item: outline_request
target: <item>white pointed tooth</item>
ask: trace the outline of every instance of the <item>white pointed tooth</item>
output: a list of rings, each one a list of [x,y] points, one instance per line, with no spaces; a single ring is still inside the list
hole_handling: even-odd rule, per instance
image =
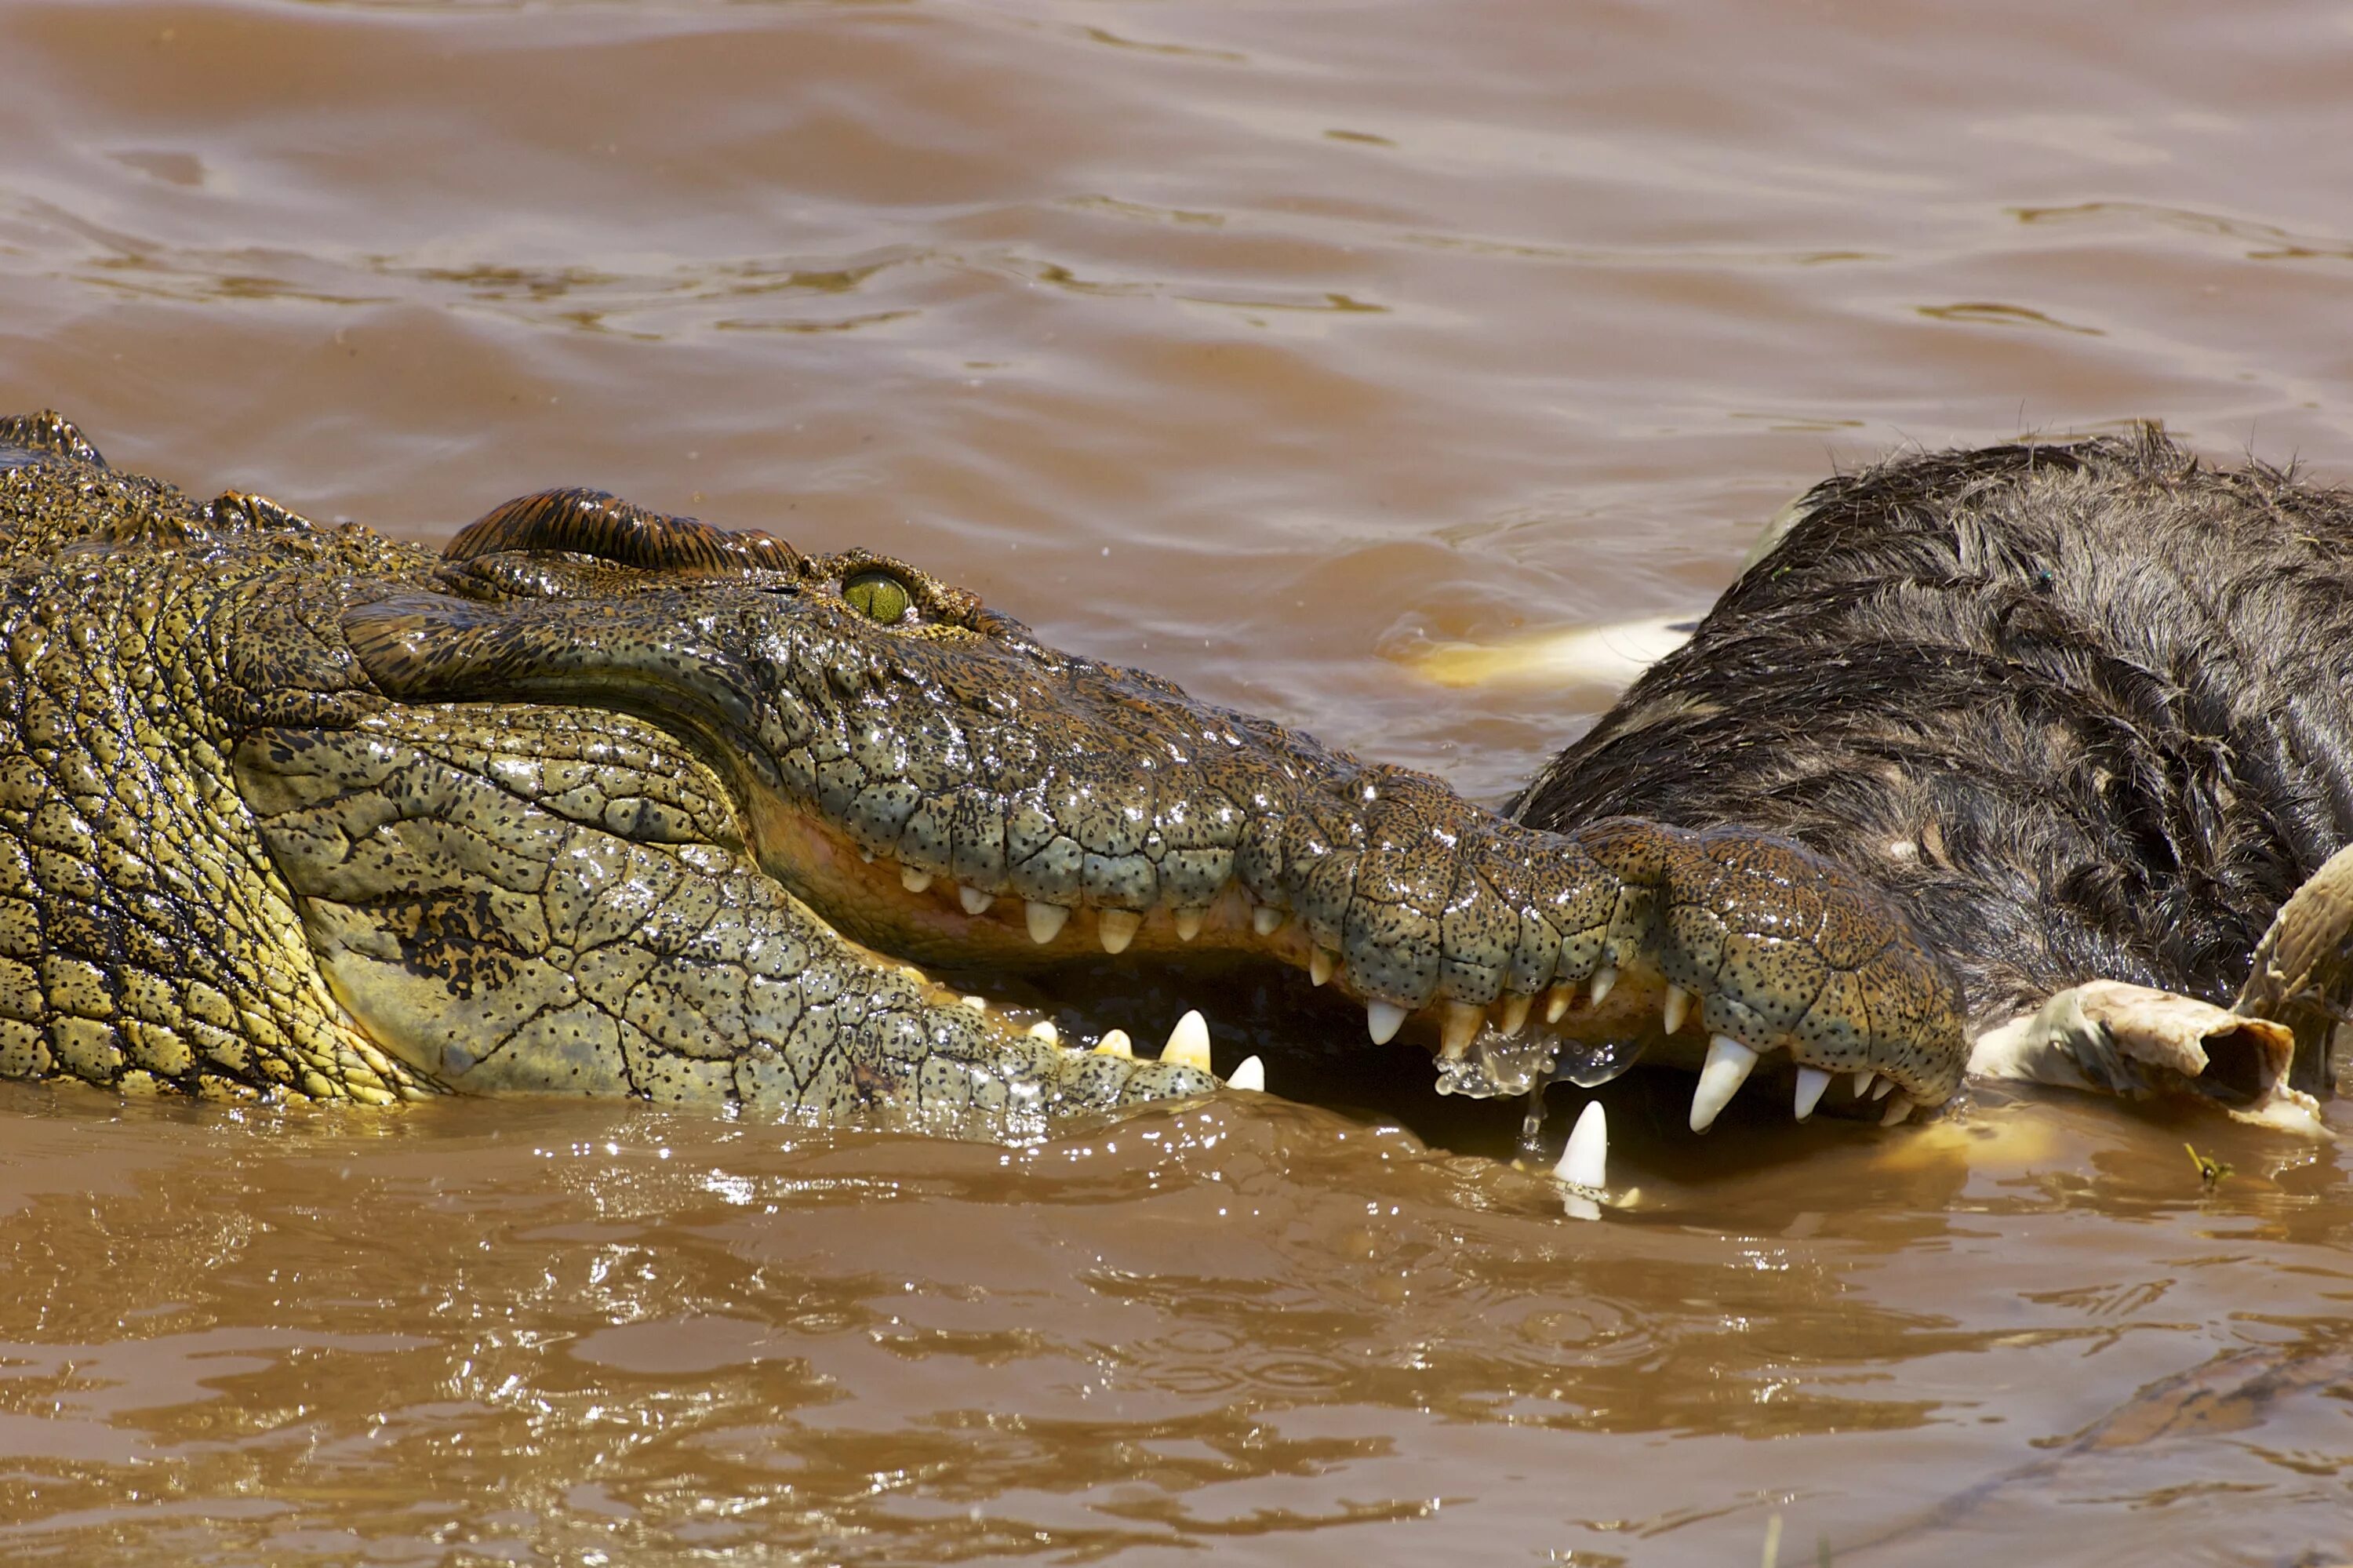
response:
[[[986,912],[994,901],[994,895],[969,885],[963,885],[958,888],[958,896],[962,906],[968,915],[977,916]]]
[[[1441,1053],[1447,1060],[1461,1060],[1486,1022],[1485,1008],[1458,1001],[1450,1001],[1444,1006],[1441,1021]]]
[[[1596,970],[1590,980],[1591,1004],[1598,1009],[1617,982],[1617,970],[1612,967],[1606,966]]]
[[[1270,906],[1261,905],[1253,908],[1251,919],[1254,932],[1261,937],[1271,936],[1281,927],[1286,916],[1286,912]]]
[[[1312,948],[1309,968],[1311,982],[1320,988],[1330,980],[1337,966],[1337,955],[1319,946]]]
[[[1367,1003],[1367,1022],[1370,1039],[1376,1044],[1387,1044],[1396,1036],[1407,1015],[1407,1009],[1389,1003],[1377,1001]]]
[[[1692,1000],[1692,994],[1678,985],[1671,983],[1666,988],[1662,1013],[1663,1031],[1666,1034],[1672,1035],[1680,1031],[1687,1018]]]
[[[1852,1074],[1853,1098],[1859,1101],[1864,1098],[1873,1086],[1875,1075],[1872,1069],[1860,1069]]]
[[[1907,1096],[1897,1095],[1891,1098],[1880,1126],[1891,1127],[1906,1120],[1915,1105]]]
[[[1566,985],[1556,985],[1546,991],[1546,1021],[1547,1024],[1557,1022],[1574,1001],[1574,989]]]
[[[1209,1036],[1205,1019],[1198,1011],[1188,1011],[1176,1022],[1158,1058],[1163,1062],[1195,1067],[1206,1072],[1210,1069]]]
[[[932,874],[911,867],[902,867],[902,883],[906,891],[919,894],[927,890],[934,880]]]
[[[1227,1078],[1227,1087],[1233,1089],[1265,1092],[1265,1071],[1263,1063],[1258,1055],[1252,1054],[1241,1062]]]
[[[986,1012],[987,1003],[984,996],[968,994],[959,998],[962,1006],[976,1012]]]
[[[1693,1132],[1706,1131],[1750,1073],[1758,1058],[1757,1053],[1729,1036],[1720,1034],[1713,1036],[1691,1107],[1689,1123]]]
[[[1801,1065],[1798,1069],[1794,1103],[1795,1118],[1799,1121],[1806,1120],[1814,1110],[1831,1080],[1830,1072]]]
[[[1105,1033],[1094,1047],[1094,1053],[1116,1057],[1132,1058],[1134,1054],[1131,1039],[1124,1030],[1113,1029]]]
[[[1608,1137],[1606,1116],[1599,1100],[1588,1102],[1575,1124],[1554,1173],[1556,1179],[1575,1186],[1598,1190],[1605,1188]]]
[[[1580,1192],[1572,1192],[1563,1197],[1564,1213],[1567,1218],[1582,1221],[1599,1221],[1601,1217],[1601,1209],[1595,1200]]]
[[[1872,1089],[1872,1097],[1874,1100],[1885,1098],[1894,1087],[1894,1081],[1889,1077],[1881,1077]]]
[[[1025,908],[1028,931],[1034,943],[1042,946],[1051,943],[1060,932],[1068,921],[1070,911],[1064,907],[1029,900]]]
[[[1534,1001],[1533,997],[1505,992],[1501,1011],[1502,1015],[1497,1026],[1501,1033],[1506,1036],[1516,1036],[1525,1025]]]
[[[870,864],[873,863],[876,858],[875,854],[872,851],[861,848],[860,852],[862,863]]]
[[[1039,1039],[1050,1044],[1059,1044],[1060,1037],[1058,1028],[1050,1021],[1040,1020],[1030,1026],[1027,1033],[1029,1037]]]
[[[1174,911],[1172,917],[1176,934],[1181,941],[1189,942],[1197,938],[1203,927],[1206,911],[1193,909]]]
[[[1098,933],[1102,947],[1106,953],[1116,955],[1124,951],[1130,944],[1142,924],[1144,916],[1133,911],[1106,909],[1100,912],[1097,918]]]

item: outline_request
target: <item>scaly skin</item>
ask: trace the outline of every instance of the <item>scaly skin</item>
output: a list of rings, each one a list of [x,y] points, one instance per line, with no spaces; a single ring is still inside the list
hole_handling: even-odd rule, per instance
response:
[[[1197,703],[1153,676],[1062,655],[960,590],[862,551],[821,559],[576,492],[525,499],[492,513],[437,557],[352,525],[324,529],[252,496],[196,504],[167,486],[111,471],[62,419],[0,422],[7,684],[0,713],[0,1073],[194,1092],[383,1098],[446,1090],[607,1093],[949,1130],[1022,1131],[1056,1114],[1212,1089],[1199,1068],[1064,1048],[965,1005],[909,964],[1032,969],[1082,952],[1239,953],[1308,968],[1367,1003],[1376,1037],[1408,1027],[1451,1057],[1528,1028],[1609,1037],[1672,984],[1694,995],[1692,1042],[1719,1034],[1817,1068],[1884,1075],[1915,1104],[1946,1099],[1966,1062],[1955,982],[1882,894],[1788,841],[1618,818],[1553,834],[1504,821],[1420,774],[1362,762],[1267,722]]]

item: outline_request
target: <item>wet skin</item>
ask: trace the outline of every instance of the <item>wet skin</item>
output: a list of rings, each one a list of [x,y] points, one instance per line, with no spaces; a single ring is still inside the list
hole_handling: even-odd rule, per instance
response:
[[[386,1098],[446,1091],[593,1093],[945,1131],[1019,1134],[1063,1114],[1215,1089],[1207,1042],[1180,1028],[1168,1061],[1138,1060],[1124,1037],[1043,1038],[927,977],[931,971],[1051,972],[1080,954],[1293,968],[1363,1003],[1370,1040],[1422,1040],[1467,1082],[1613,1059],[1620,1040],[1706,1071],[1701,1099],[1727,1097],[1760,1056],[1798,1068],[1801,1104],[1846,1074],[1835,1100],[1934,1106],[1954,1093],[1968,1056],[1960,985],[1888,893],[1795,841],[1729,823],[1678,827],[1624,814],[1542,831],[1470,805],[1430,776],[1362,761],[1269,722],[1196,702],[1162,680],[1048,649],[1018,622],[908,566],[861,552],[818,557],[577,491],[525,498],[486,515],[438,556],[238,494],[206,503],[105,467],[69,424],[44,415],[0,425],[7,687],[0,705],[0,1074],[72,1076],[132,1090]]]

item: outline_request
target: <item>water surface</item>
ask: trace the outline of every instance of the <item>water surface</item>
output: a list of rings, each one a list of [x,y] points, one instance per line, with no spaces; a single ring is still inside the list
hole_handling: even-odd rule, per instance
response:
[[[1606,690],[1527,684],[1444,692],[1416,672],[1427,646],[1704,608],[1786,496],[1877,451],[2159,418],[2196,448],[2353,476],[2353,154],[2342,132],[2353,32],[2341,6],[1535,4],[1018,0],[1006,4],[14,4],[0,9],[0,404],[64,409],[120,464],[436,539],[523,490],[580,482],[825,549],[865,544],[965,582],[1064,647],[1121,660],[1497,800],[1607,704]],[[1699,1147],[1662,1103],[1619,1092],[1620,1171],[1645,1202],[1593,1225],[1496,1160],[1493,1125],[1393,1126],[1269,1100],[1158,1113],[1027,1150],[806,1133],[606,1107],[460,1104],[387,1116],[142,1105],[11,1086],[0,1111],[0,1560],[66,1563],[1754,1563],[1778,1517],[1782,1561],[2323,1563],[2353,1556],[2353,1288],[2346,1156],[2204,1118],[2034,1097],[1897,1136],[1736,1117]],[[2206,1193],[2183,1141],[2237,1166]]]

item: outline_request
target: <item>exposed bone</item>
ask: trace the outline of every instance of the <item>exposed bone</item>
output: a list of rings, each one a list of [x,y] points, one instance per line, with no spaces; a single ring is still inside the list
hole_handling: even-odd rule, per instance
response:
[[[1195,1067],[1206,1072],[1210,1070],[1209,1035],[1206,1021],[1198,1010],[1187,1012],[1176,1022],[1160,1054],[1161,1062]]]
[[[1719,1034],[1713,1036],[1690,1109],[1689,1125],[1694,1132],[1706,1131],[1750,1074],[1758,1058],[1757,1053],[1730,1036]]]
[[[1407,1009],[1377,1001],[1367,1003],[1367,1022],[1370,1040],[1376,1044],[1386,1044],[1394,1038],[1407,1016]]]
[[[2353,1003],[2353,845],[2339,850],[2283,903],[2255,952],[2248,978],[2232,1010],[2236,1014],[2279,1023],[2292,1031],[2295,1044],[2289,1083],[2296,1091],[2352,1092],[2343,1043],[2349,1033],[2342,1026]]]
[[[1144,916],[1133,911],[1107,909],[1099,912],[1097,921],[1099,939],[1104,951],[1116,956],[1127,948],[1141,926]]]
[[[1033,942],[1040,946],[1050,944],[1060,932],[1068,921],[1070,911],[1062,906],[1033,901],[1026,903],[1026,921],[1029,933]]]
[[[1691,993],[1677,985],[1671,983],[1666,988],[1662,1013],[1663,1032],[1669,1035],[1678,1033],[1686,1019],[1692,1000]]]
[[[1526,1023],[1534,1001],[1533,997],[1506,992],[1503,998],[1500,1019],[1497,1025],[1500,1032],[1507,1037],[1518,1035]]]
[[[1803,1122],[1810,1116],[1831,1081],[1831,1074],[1820,1069],[1802,1065],[1798,1068],[1794,1102],[1795,1118]]]
[[[1973,1042],[1968,1068],[1973,1075],[2032,1081],[2140,1097],[2160,1089],[2187,1090],[2213,1097],[2241,1118],[2307,1134],[2320,1130],[2315,1101],[2288,1084],[2297,1042],[2291,1026],[2274,1020],[2230,1012],[2196,999],[2127,982],[2094,980],[2057,992],[2036,1012],[1981,1033]]]
[[[1240,1063],[1225,1081],[1229,1089],[1265,1092],[1265,1070],[1261,1059],[1254,1054]]]
[[[1441,1023],[1441,1053],[1448,1060],[1459,1060],[1463,1056],[1485,1022],[1485,1009],[1459,1001],[1445,1003]]]
[[[1176,933],[1180,941],[1190,942],[1198,937],[1204,924],[1206,911],[1196,909],[1176,910],[1172,915]]]
[[[1125,1031],[1114,1028],[1105,1033],[1094,1047],[1094,1053],[1122,1058],[1132,1058],[1134,1054],[1131,1038]]]
[[[1261,905],[1253,908],[1251,916],[1252,927],[1255,933],[1261,937],[1271,936],[1282,926],[1286,916],[1286,912],[1271,906]]]
[[[986,912],[994,902],[994,895],[968,885],[958,887],[958,898],[967,915],[977,916]]]
[[[1591,1005],[1598,1009],[1613,988],[1618,977],[1614,967],[1605,966],[1595,970],[1590,980]]]
[[[1330,980],[1337,966],[1337,955],[1319,946],[1313,948],[1310,957],[1309,971],[1312,983],[1320,988]]]
[[[934,879],[933,874],[912,867],[902,867],[901,874],[902,885],[906,891],[915,894],[923,893],[930,887]]]

